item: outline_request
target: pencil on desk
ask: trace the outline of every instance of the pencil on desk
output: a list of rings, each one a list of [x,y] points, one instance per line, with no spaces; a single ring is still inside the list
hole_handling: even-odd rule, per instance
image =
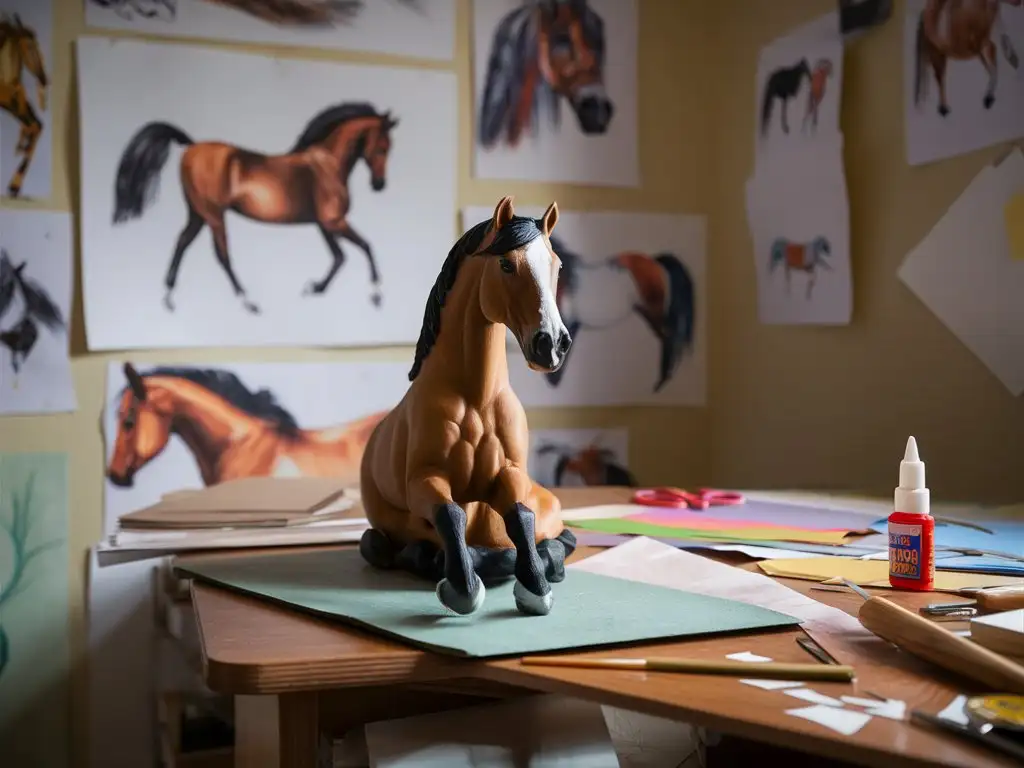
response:
[[[850,682],[856,676],[852,667],[840,665],[764,662],[716,661],[693,659],[667,658],[638,659],[632,658],[590,658],[574,656],[551,656],[547,657],[524,657],[521,661],[524,665],[656,671],[713,675],[729,675],[741,678],[766,678],[780,680]]]

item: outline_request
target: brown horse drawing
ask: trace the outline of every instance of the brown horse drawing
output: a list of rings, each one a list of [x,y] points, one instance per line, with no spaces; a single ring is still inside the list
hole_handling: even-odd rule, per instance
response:
[[[453,246],[429,295],[406,396],[373,432],[364,454],[359,491],[372,528],[365,533],[359,548],[368,563],[380,568],[403,568],[438,582],[437,595],[442,604],[458,614],[472,613],[484,602],[484,580],[515,578],[514,597],[520,611],[531,614],[548,614],[553,603],[550,582],[564,579],[564,559],[575,547],[575,538],[563,526],[558,499],[528,476],[528,429],[524,409],[510,386],[506,350],[506,327],[512,331],[530,367],[541,372],[559,368],[572,342],[554,301],[559,264],[548,237],[557,220],[557,208],[553,203],[540,220],[514,215],[511,197],[500,200],[492,218],[475,225]]]
[[[154,200],[159,174],[167,160],[172,141],[187,147],[180,161],[182,189],[188,208],[188,219],[177,240],[165,280],[165,307],[174,310],[172,298],[184,254],[205,225],[211,229],[216,256],[246,310],[257,314],[260,308],[250,300],[235,274],[229,254],[225,215],[229,210],[256,221],[277,224],[316,224],[333,258],[325,276],[306,285],[305,294],[323,294],[346,259],[337,238],[349,241],[366,253],[374,290],[370,297],[375,305],[380,306],[380,278],[370,244],[353,228],[348,218],[352,200],[347,180],[357,162],[362,160],[369,166],[373,191],[385,189],[387,160],[392,146],[391,133],[398,120],[366,103],[347,103],[325,109],[310,121],[288,154],[265,155],[222,142],[195,142],[178,127],[160,121],[147,124],[133,136],[122,155],[116,177],[114,224],[140,217],[148,204]]]
[[[285,27],[314,28],[353,24],[365,9],[367,0],[206,0],[209,4],[222,5],[273,25]],[[89,0],[92,4],[106,8],[110,8],[122,18],[131,19],[135,16],[146,19],[153,18],[174,19],[177,14],[177,0]],[[421,0],[395,0],[402,5],[417,10]]]
[[[992,38],[993,30],[999,22],[1001,4],[1020,7],[1024,0],[928,0],[919,17],[916,41],[915,84],[915,104],[919,105],[926,96],[927,83],[924,69],[930,65],[939,89],[938,113],[944,117],[950,112],[946,91],[946,68],[949,60],[980,59],[988,75],[988,82],[982,101],[985,110],[994,105],[997,82],[998,49]],[[1003,53],[1013,69],[1018,69],[1019,60],[1009,35],[1004,31],[1000,35]]]
[[[237,478],[260,476],[291,476],[336,477],[353,486],[358,483],[360,462],[371,432],[386,414],[384,410],[346,424],[324,429],[302,429],[267,389],[252,393],[234,374],[225,371],[188,368],[157,368],[140,375],[130,363],[123,365],[127,384],[121,395],[117,415],[117,433],[106,476],[117,487],[132,487],[135,474],[164,450],[173,434],[181,438],[193,454],[206,487]]]
[[[569,102],[582,132],[589,135],[605,134],[615,111],[604,85],[605,32],[603,19],[583,0],[542,0],[528,3],[506,15],[499,23],[493,35],[484,91],[479,108],[478,127],[480,144],[490,148],[501,141],[514,148],[527,132],[537,133],[539,112],[544,111],[555,128],[560,124],[560,103],[563,98]]]
[[[10,114],[21,125],[16,151],[22,158],[8,184],[8,195],[13,198],[20,196],[23,184],[44,127],[30,101],[22,80],[22,70],[28,71],[37,81],[37,100],[40,111],[46,110],[48,80],[42,55],[35,31],[23,23],[18,14],[0,16],[0,108]]]
[[[807,105],[802,127],[805,132],[809,126],[812,132],[816,130],[818,123],[819,109],[826,95],[827,83],[833,72],[833,66],[831,60],[823,58],[818,61],[811,72]]]

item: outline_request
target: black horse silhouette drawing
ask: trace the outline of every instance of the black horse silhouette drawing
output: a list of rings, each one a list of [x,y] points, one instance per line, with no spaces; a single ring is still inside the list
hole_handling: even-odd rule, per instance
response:
[[[19,372],[38,340],[40,324],[53,332],[66,331],[66,323],[59,308],[41,285],[24,275],[27,262],[14,266],[6,250],[0,249],[0,323],[20,297],[22,306],[19,319],[14,325],[0,331],[0,344],[8,348],[11,354],[11,365],[15,373]]]

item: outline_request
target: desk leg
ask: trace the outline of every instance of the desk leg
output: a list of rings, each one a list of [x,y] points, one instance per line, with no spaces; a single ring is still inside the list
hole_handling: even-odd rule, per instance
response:
[[[234,768],[310,768],[317,764],[317,756],[319,725],[318,698],[317,693],[298,693],[276,696],[235,696],[235,747]]]

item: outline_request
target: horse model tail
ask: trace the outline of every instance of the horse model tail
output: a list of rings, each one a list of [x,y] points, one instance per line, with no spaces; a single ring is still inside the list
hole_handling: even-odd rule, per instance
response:
[[[668,283],[668,301],[663,327],[662,346],[659,379],[653,391],[657,392],[672,378],[675,369],[685,352],[691,348],[694,340],[696,302],[694,281],[688,269],[675,255],[666,253],[656,256],[655,261],[664,269]]]
[[[190,137],[177,127],[164,122],[151,122],[142,127],[129,142],[121,157],[115,183],[115,210],[113,218],[114,223],[121,223],[141,216],[145,208],[155,200],[159,175],[168,158],[171,142],[188,147],[194,143]]]
[[[923,13],[922,13],[918,21],[916,36],[915,55],[914,84],[914,101],[915,105],[919,105],[926,96],[927,80],[925,76],[926,36]]]

